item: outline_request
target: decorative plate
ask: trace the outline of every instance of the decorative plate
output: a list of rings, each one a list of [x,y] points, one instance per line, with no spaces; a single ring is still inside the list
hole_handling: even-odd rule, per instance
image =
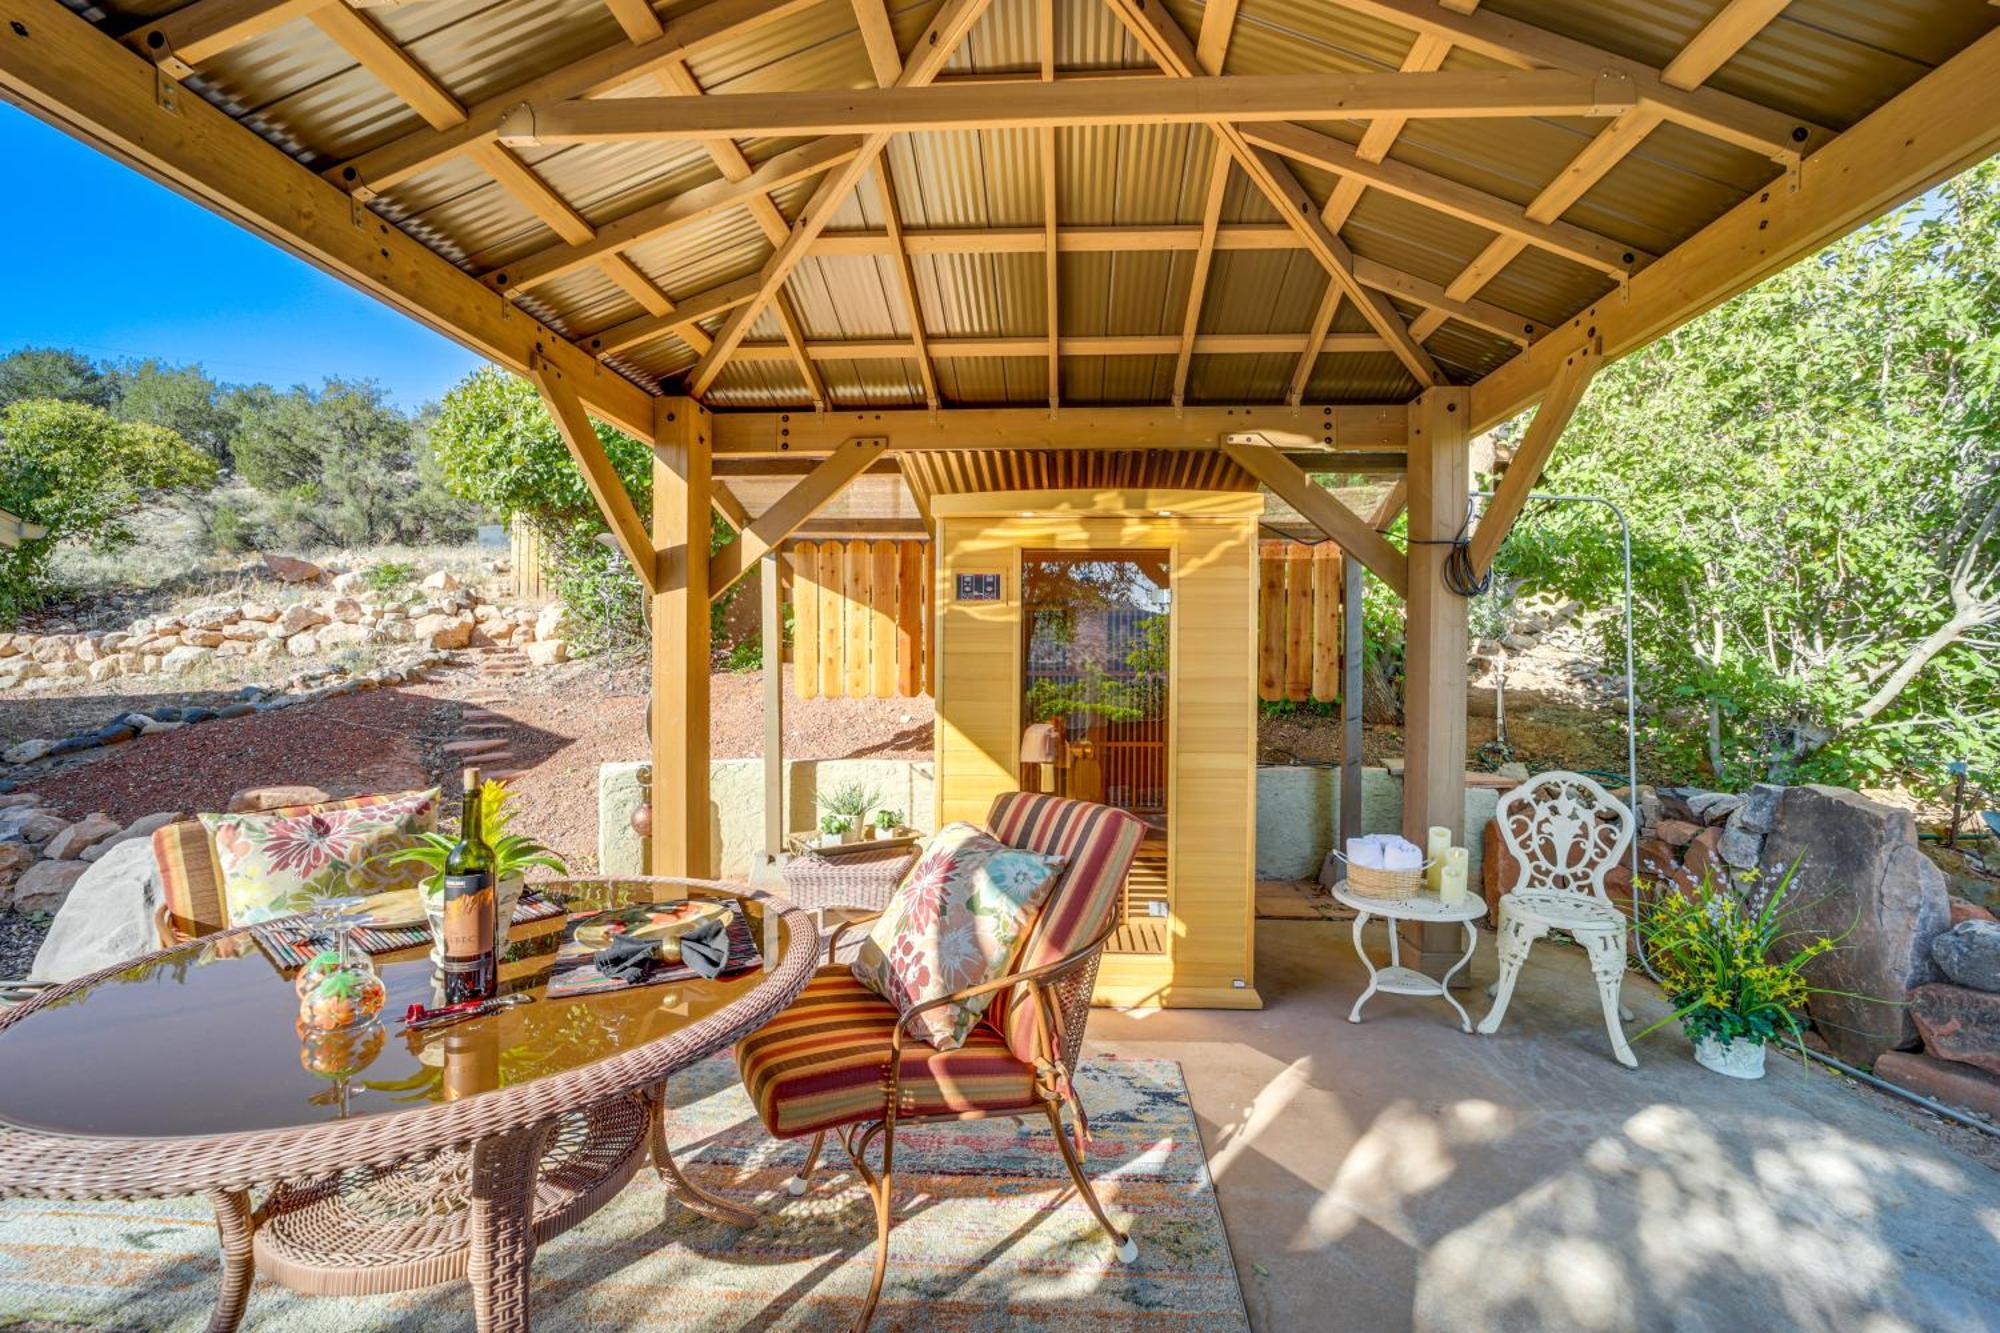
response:
[[[616,937],[632,937],[672,941],[709,921],[727,922],[733,909],[727,904],[713,901],[684,899],[637,905],[597,913],[577,923],[573,936],[576,942],[594,948],[602,948]],[[671,960],[678,957],[678,949],[670,945],[663,953]]]

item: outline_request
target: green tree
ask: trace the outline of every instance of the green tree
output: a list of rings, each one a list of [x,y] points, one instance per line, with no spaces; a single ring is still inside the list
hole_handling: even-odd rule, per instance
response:
[[[518,377],[490,366],[475,372],[446,395],[429,427],[429,440],[447,482],[455,493],[505,520],[519,514],[541,534],[559,592],[592,639],[635,630],[641,606],[636,583],[622,556],[596,539],[608,530],[581,474],[534,387]],[[599,422],[598,429],[605,451],[642,516],[651,508],[652,452],[645,443]],[[730,530],[718,519],[712,519],[711,548],[729,539]],[[719,621],[726,599],[711,608]]]
[[[117,393],[116,415],[128,421],[153,423],[171,430],[225,467],[232,463],[231,439],[239,424],[237,414],[230,409],[225,391],[199,365],[172,366],[150,359],[116,372]]]
[[[1839,780],[1932,769],[1955,757],[2000,772],[2000,658],[1991,644],[2000,613],[2000,166],[1991,161],[1603,371],[1569,427],[1547,488],[1608,495],[1632,520],[1640,677],[1660,753],[1684,773],[1703,763],[1719,777],[1818,776]],[[1540,512],[1509,541],[1506,564],[1530,582],[1603,604],[1617,587],[1617,548],[1596,514]]]
[[[190,490],[211,484],[217,475],[215,463],[167,429],[152,424],[120,422],[100,409],[83,404],[42,399],[18,401],[0,411],[0,508],[48,529],[47,536],[0,551],[0,620],[8,623],[49,598],[48,562],[55,545],[64,540],[85,541],[104,549],[130,543],[132,536],[127,520],[151,497],[167,491]]]
[[[116,383],[83,354],[68,349],[28,347],[0,358],[0,408],[28,399],[53,399],[109,409],[116,400]]]

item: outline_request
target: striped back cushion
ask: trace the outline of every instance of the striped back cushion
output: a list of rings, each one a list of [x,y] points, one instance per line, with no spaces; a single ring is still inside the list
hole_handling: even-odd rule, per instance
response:
[[[997,796],[988,814],[988,830],[996,840],[1013,847],[1064,856],[1066,867],[1041,912],[1014,967],[1025,970],[1056,961],[1090,942],[1105,930],[1119,904],[1124,882],[1144,835],[1145,825],[1135,816],[1112,807],[1049,795],[1014,792]],[[988,1010],[987,1017],[1001,1033],[1016,1058],[1032,1062],[1041,1048],[1041,1016],[1026,986],[1006,991]]]
[[[231,925],[224,895],[224,877],[212,836],[199,817],[167,824],[154,832],[152,841],[162,899],[175,934],[182,939],[193,938],[226,929]],[[314,810],[328,812],[355,808],[382,800],[381,796],[361,796],[313,805],[307,804],[276,808],[262,813],[278,816],[295,815]]]

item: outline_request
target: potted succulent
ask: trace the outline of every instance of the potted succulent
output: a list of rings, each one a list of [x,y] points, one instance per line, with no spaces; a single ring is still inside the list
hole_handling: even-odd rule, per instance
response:
[[[873,828],[877,838],[898,837],[906,826],[902,811],[884,808],[875,812]]]
[[[842,843],[861,841],[870,837],[872,829],[868,822],[869,813],[879,802],[879,793],[859,782],[848,782],[836,786],[818,799],[818,806],[826,814],[846,821],[840,830],[827,830],[826,819],[822,820],[822,831],[838,832]]]
[[[831,843],[845,843],[853,822],[847,817],[831,813],[823,814],[820,822],[821,838],[821,845],[827,845]]]
[[[1802,1010],[1810,994],[1831,992],[1811,984],[1803,973],[1812,960],[1837,947],[1839,941],[1822,936],[1808,940],[1782,961],[1771,957],[1775,945],[1789,937],[1783,903],[1798,867],[1796,862],[1773,883],[1763,884],[1751,873],[1736,884],[1718,883],[1711,868],[1691,891],[1669,887],[1639,920],[1650,958],[1675,1010],[1637,1035],[1643,1036],[1675,1020],[1694,1043],[1696,1061],[1714,1072],[1746,1080],[1763,1077],[1766,1044],[1777,1039],[1801,1040]]]
[[[531,867],[547,868],[559,874],[567,873],[567,865],[558,854],[524,836],[505,831],[517,812],[512,806],[513,794],[501,780],[488,779],[480,784],[479,795],[482,834],[492,858],[496,892],[495,915],[495,948],[504,953],[513,913],[524,887],[524,872]],[[431,871],[423,886],[426,913],[433,940],[433,962],[442,963],[443,878],[445,863],[457,839],[437,831],[417,834],[417,841],[386,854],[383,858],[387,864],[421,863]]]

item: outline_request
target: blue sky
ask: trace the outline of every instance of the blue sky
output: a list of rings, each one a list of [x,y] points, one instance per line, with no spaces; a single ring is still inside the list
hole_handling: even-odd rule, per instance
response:
[[[0,161],[9,162],[14,180],[43,182],[43,188],[0,193],[0,251],[10,258],[5,294],[0,299],[0,355],[24,345],[70,346],[98,360],[155,357],[172,363],[199,362],[219,381],[265,381],[281,387],[336,378],[377,380],[400,406],[411,410],[437,398],[482,361],[476,355],[113,160],[5,104],[0,104]]]

